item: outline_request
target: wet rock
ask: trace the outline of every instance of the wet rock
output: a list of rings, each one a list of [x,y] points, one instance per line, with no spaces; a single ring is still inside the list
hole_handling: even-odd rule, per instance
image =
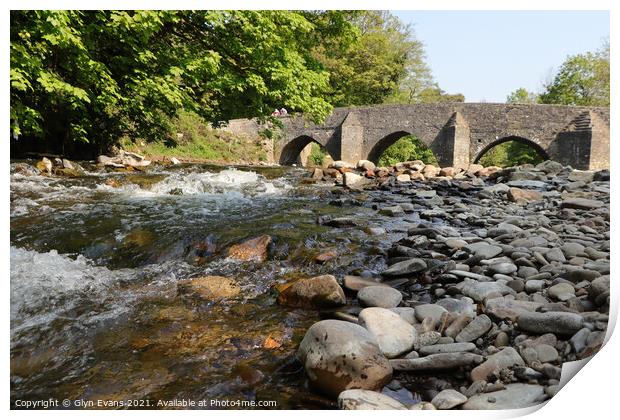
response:
[[[328,251],[321,253],[315,257],[315,261],[318,263],[322,264],[333,259],[337,257],[338,254],[334,251]]]
[[[250,239],[240,244],[231,246],[228,251],[228,257],[243,261],[253,261],[264,262],[268,256],[268,248],[272,240],[271,236],[267,235],[264,235],[259,237]]]
[[[358,224],[356,220],[350,217],[341,217],[337,218],[330,218],[321,222],[323,224],[327,226],[341,228],[358,226]]]
[[[507,347],[502,350],[488,357],[486,361],[475,368],[471,372],[471,377],[472,381],[487,380],[493,375],[498,376],[500,369],[509,368],[516,365],[525,365],[525,363],[517,351],[511,347]]]
[[[53,166],[51,160],[45,157],[43,157],[41,161],[37,162],[36,167],[41,173],[50,174],[51,174]]]
[[[391,359],[390,363],[394,370],[401,371],[414,371],[437,370],[455,369],[456,368],[470,366],[474,364],[478,364],[483,361],[483,357],[479,355],[471,353],[440,353],[438,354],[433,354],[423,357],[412,359]]]
[[[531,312],[522,314],[517,319],[517,324],[519,329],[537,334],[552,333],[562,335],[572,335],[581,329],[583,325],[583,317],[577,314],[566,312],[549,312],[543,313]]]
[[[412,258],[392,265],[386,270],[381,273],[382,276],[389,277],[398,277],[405,276],[418,273],[423,271],[427,269],[427,265],[423,259],[417,258]]]
[[[333,275],[324,275],[316,277],[298,280],[281,289],[278,298],[278,302],[282,305],[297,307],[312,308],[324,308],[340,306],[346,304],[346,298],[344,292]]]
[[[474,395],[461,407],[467,410],[498,410],[524,408],[539,404],[547,399],[543,386],[530,384],[516,383],[507,385],[505,389],[493,392]]]
[[[459,343],[472,342],[479,338],[491,329],[492,323],[488,316],[483,314],[478,316],[473,320],[466,326],[461,331],[455,338],[455,342]]]
[[[363,306],[370,307],[393,308],[397,306],[402,300],[402,294],[397,290],[390,287],[378,286],[369,286],[360,290],[357,295],[358,299]]]
[[[338,398],[338,408],[345,410],[405,410],[408,408],[398,401],[386,395],[374,391],[355,389],[352,389],[341,392]]]
[[[18,163],[13,167],[14,172],[22,175],[29,176],[34,176],[38,175],[42,172],[41,171],[33,166],[25,163]]]
[[[234,280],[229,278],[218,276],[206,276],[180,281],[177,285],[179,292],[183,294],[193,294],[205,299],[211,300],[216,299],[231,298],[235,297],[241,293],[241,290]]]
[[[447,389],[442,391],[433,398],[431,402],[436,408],[440,410],[445,409],[451,409],[460,405],[466,402],[468,398],[459,392],[452,389]]]
[[[386,357],[392,358],[409,351],[413,349],[417,336],[416,331],[413,326],[404,320],[397,314],[387,309],[375,307],[363,309],[359,315],[359,324],[367,329],[377,340],[380,349]]]
[[[404,214],[404,211],[402,207],[398,205],[394,206],[386,207],[384,207],[379,210],[379,213],[385,215],[394,217],[395,216],[400,216]]]
[[[389,362],[382,353],[374,336],[367,330],[361,326],[344,321],[332,320],[323,320],[312,325],[306,333],[301,343],[297,354],[304,367],[311,384],[326,393],[334,397],[338,395],[345,390],[355,388],[378,391],[392,379],[392,369]]]

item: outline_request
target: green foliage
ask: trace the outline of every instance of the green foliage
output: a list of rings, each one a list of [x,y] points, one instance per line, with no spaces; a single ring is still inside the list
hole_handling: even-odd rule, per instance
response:
[[[311,152],[308,158],[308,164],[316,166],[323,166],[323,165],[328,154],[327,150],[319,144],[312,142],[311,145]]]
[[[531,146],[523,142],[519,141],[511,140],[499,144],[490,149],[479,159],[479,163],[484,166],[492,166],[507,167],[525,164],[532,164],[536,165],[544,160],[542,156]]]
[[[405,25],[396,17],[385,11],[354,11],[350,12],[334,12],[328,17],[338,20],[342,25],[351,24],[355,32],[345,31],[346,37],[334,43],[334,38],[328,38],[314,49],[314,56],[326,68],[330,75],[330,86],[329,101],[335,106],[364,105],[383,103],[398,92],[400,84],[405,80],[414,82],[423,77],[430,77],[430,71],[425,62],[422,43],[416,40],[412,29],[409,25]]]
[[[172,122],[180,110],[190,111],[215,124],[234,118],[269,115],[274,107],[284,106],[290,110],[303,112],[318,121],[332,110],[324,95],[329,87],[329,75],[311,54],[317,43],[313,25],[302,12],[278,11],[11,11],[11,129],[15,134],[66,143],[89,142],[103,150],[123,136],[153,141],[165,139],[172,132]],[[345,37],[350,27],[325,24],[334,37]]]
[[[556,104],[590,106],[610,106],[610,76],[609,45],[607,41],[600,51],[586,53],[568,57],[553,80],[545,86],[545,92],[540,95],[539,102],[546,104]]]
[[[142,140],[134,141],[126,137],[123,146],[126,150],[143,154],[152,159],[168,158],[173,157],[184,159],[193,159],[220,162],[245,161],[252,162],[269,160],[266,153],[257,140],[210,128],[197,114],[182,111],[179,116],[171,121],[175,135],[173,140],[148,142]]]
[[[426,164],[437,164],[436,158],[430,149],[425,146],[421,141],[414,136],[409,135],[401,138],[395,142],[383,152],[378,161],[379,166],[391,166],[397,163],[415,160],[420,160]]]
[[[524,88],[521,87],[516,90],[512,92],[507,96],[506,103],[511,104],[535,104],[537,101],[537,95],[534,93],[528,91]]]

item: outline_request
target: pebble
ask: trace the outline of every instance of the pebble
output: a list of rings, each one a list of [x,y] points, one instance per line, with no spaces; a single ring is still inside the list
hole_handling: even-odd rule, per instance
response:
[[[539,404],[547,399],[543,386],[531,384],[515,383],[507,385],[504,390],[487,393],[478,394],[469,398],[462,408],[468,410],[499,410],[523,408]]]
[[[386,270],[384,270],[381,274],[386,277],[398,277],[405,276],[421,272],[426,270],[427,266],[426,262],[419,258],[414,258],[396,263],[392,265]]]
[[[525,331],[539,334],[548,333],[552,333],[562,335],[572,335],[581,329],[584,323],[582,315],[566,312],[548,312],[544,313],[532,312],[521,314],[517,319],[518,329]]]
[[[471,380],[473,381],[490,379],[491,375],[497,375],[502,368],[509,368],[516,365],[525,365],[525,363],[517,351],[511,347],[507,347],[502,350],[488,357],[486,361],[475,368],[471,372]]]
[[[337,402],[340,409],[347,410],[406,410],[407,408],[404,404],[386,395],[374,391],[355,389],[350,389],[344,391],[339,394]]]
[[[483,314],[475,318],[467,325],[463,328],[459,334],[454,338],[457,343],[473,342],[480,337],[490,330],[492,326],[492,322],[488,316]]]
[[[440,410],[447,409],[451,409],[460,405],[466,402],[468,398],[459,392],[452,389],[447,389],[442,391],[433,398],[431,402],[436,408]]]
[[[421,347],[419,350],[419,355],[426,356],[431,354],[444,353],[466,352],[470,352],[476,349],[476,344],[468,342],[462,343],[438,344]]]

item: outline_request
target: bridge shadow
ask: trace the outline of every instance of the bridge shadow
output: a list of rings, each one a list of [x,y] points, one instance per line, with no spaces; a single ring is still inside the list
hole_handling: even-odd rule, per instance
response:
[[[550,159],[548,152],[539,145],[533,141],[529,139],[523,137],[517,136],[508,136],[496,140],[489,144],[484,147],[481,151],[477,153],[476,157],[472,163],[478,163],[483,156],[497,146],[501,144],[513,141],[523,144],[534,150],[544,161]]]

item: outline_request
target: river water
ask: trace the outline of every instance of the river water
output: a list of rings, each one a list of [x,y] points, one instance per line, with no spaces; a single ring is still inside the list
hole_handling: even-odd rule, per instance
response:
[[[15,174],[13,161],[11,175],[10,281],[11,285],[11,401],[54,399],[119,401],[147,398],[153,405],[159,400],[275,400],[278,408],[333,408],[333,402],[308,388],[304,373],[293,355],[307,328],[321,318],[319,312],[278,306],[274,286],[301,277],[323,274],[374,274],[385,267],[379,250],[387,247],[398,233],[370,237],[360,228],[328,228],[317,223],[318,216],[353,215],[365,226],[390,224],[368,206],[341,199],[331,185],[305,184],[306,171],[298,168],[226,167],[207,165],[156,166],[143,173],[109,173],[85,164],[86,175],[76,179]],[[220,275],[235,278],[243,290],[239,298],[220,301],[199,300],[176,293],[179,280],[205,275]],[[225,257],[229,246],[266,233],[274,238],[269,260],[264,263],[234,261]],[[320,266],[313,259],[325,250],[336,250],[339,257]]]

